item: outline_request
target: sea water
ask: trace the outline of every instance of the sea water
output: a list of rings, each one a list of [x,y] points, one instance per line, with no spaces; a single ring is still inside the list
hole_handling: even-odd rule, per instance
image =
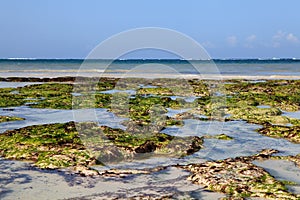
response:
[[[240,59],[236,60],[232,59],[224,60],[195,60],[159,59],[152,59],[112,60],[95,60],[73,59],[0,59],[0,77],[49,77],[70,76],[74,76],[78,75],[83,76],[88,76],[103,75],[104,72],[108,75],[117,76],[121,74],[136,73],[140,73],[144,77],[154,72],[157,74],[178,74],[186,76],[193,75],[201,75],[205,77],[207,75],[212,75],[212,78],[219,74],[224,78],[246,78],[248,77],[256,79],[260,78],[263,79],[269,78],[274,79],[278,78],[291,79],[298,79],[300,76],[300,59],[272,59],[268,60],[252,59]]]

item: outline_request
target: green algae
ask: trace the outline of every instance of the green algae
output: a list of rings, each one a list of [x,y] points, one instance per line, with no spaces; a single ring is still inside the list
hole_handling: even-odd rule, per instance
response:
[[[189,107],[193,105],[192,103],[188,103],[183,100],[173,100],[168,97],[161,97],[155,96],[145,97],[140,95],[136,95],[135,98],[128,98],[128,94],[117,93],[118,96],[113,96],[111,107],[111,112],[123,117],[127,117],[131,120],[141,124],[149,124],[154,123],[158,125],[173,125],[180,124],[177,120],[171,119],[165,115],[168,111],[167,108],[173,108],[180,109]]]
[[[24,118],[17,117],[13,116],[0,116],[0,123],[5,122],[11,121],[15,121],[24,120]]]
[[[165,155],[182,156],[191,154],[201,149],[203,140],[197,137],[187,138],[181,138],[172,136],[162,133],[137,134],[124,131],[120,129],[115,129],[105,126],[98,127],[94,122],[87,122],[75,124],[73,121],[68,123],[57,124],[36,125],[14,130],[8,131],[0,135],[0,155],[8,159],[27,160],[33,161],[35,165],[41,168],[48,168],[52,169],[79,166],[83,166],[88,167],[95,164],[100,164],[104,162],[116,161],[125,159],[139,157],[146,153],[152,153],[160,155],[165,151]],[[175,145],[171,146],[175,141],[180,141]]]
[[[282,110],[289,111],[296,111],[300,109],[300,80],[271,80],[264,82],[252,83],[248,81],[237,80],[232,84],[225,84],[226,90],[226,94],[230,97],[226,99],[226,112],[231,115],[226,120],[244,120],[250,123],[258,124],[264,127],[258,130],[259,133],[272,137],[279,138],[284,138],[295,143],[299,143],[299,120],[290,118],[282,115]],[[259,107],[259,105],[267,105],[264,107]]]
[[[289,118],[284,116],[281,116],[282,112],[277,108],[259,108],[255,106],[250,106],[246,105],[242,106],[238,105],[239,106],[233,105],[235,106],[232,105],[228,106],[228,112],[231,116],[227,118],[230,120],[244,120],[250,123],[259,124],[271,123],[272,124],[280,124],[284,125],[290,122]]]
[[[131,148],[133,149],[140,146],[148,141],[151,141],[155,147],[163,146],[165,142],[169,141],[173,139],[173,137],[166,134],[160,133],[153,134],[151,133],[142,133],[134,134],[127,132],[126,132],[121,129],[114,129],[107,127],[102,127],[102,129],[104,133],[109,140],[113,140],[114,144],[118,146],[126,148]]]
[[[72,84],[49,83],[48,83],[46,84],[42,84],[26,86],[24,87],[19,90],[20,94],[26,96],[27,99],[32,98],[36,99],[35,104],[30,104],[30,107],[37,108],[61,109],[71,109],[72,107],[72,97],[71,93],[73,89],[73,88]]]
[[[299,121],[282,115],[282,110],[294,111],[300,108],[300,80],[270,80],[263,82],[252,82],[241,80],[234,80],[224,83],[213,81],[174,79],[150,79],[128,78],[123,79],[111,78],[102,78],[100,79],[82,79],[82,84],[60,83],[48,83],[32,85],[19,88],[4,88],[0,89],[0,107],[18,106],[25,105],[35,108],[64,109],[97,108],[105,108],[117,115],[129,118],[132,124],[140,126],[151,125],[159,127],[158,130],[171,125],[183,125],[183,119],[191,118],[201,120],[244,120],[251,123],[263,125],[264,131],[259,131],[267,136],[286,138],[298,138],[298,132]],[[185,117],[180,117],[173,119],[166,116],[167,108],[178,109],[191,109]],[[109,94],[100,92],[115,89],[125,90],[127,89],[136,90],[136,95],[131,95],[124,92]],[[189,96],[201,97],[191,102],[186,102],[183,98],[171,99],[171,95],[184,97]],[[228,96],[211,95],[215,92],[223,87],[227,90],[220,91]],[[288,124],[292,124],[294,128],[283,128]],[[202,115],[206,116],[205,118],[195,117],[197,115]],[[256,107],[260,105],[267,105],[271,107]],[[298,139],[289,139],[294,142],[298,142]],[[72,95],[74,91],[79,93]],[[75,86],[79,88],[74,89]]]
[[[48,83],[44,84],[39,84],[26,86],[19,89],[20,94],[25,96],[28,98],[32,98],[45,97],[43,98],[51,97],[62,96],[68,94],[69,94],[72,92],[73,88],[72,84],[52,83]]]
[[[107,127],[101,127],[106,137],[111,141],[118,147],[124,148],[132,152],[140,154],[147,153],[153,153],[157,155],[173,156],[178,157],[183,157],[194,153],[198,151],[202,148],[202,144],[203,142],[202,138],[196,137],[178,137],[172,136],[162,133],[149,131],[148,133],[146,128],[141,132],[134,133],[121,130],[122,129],[114,129]],[[140,156],[139,154],[135,156]]]
[[[284,180],[280,180],[280,182],[287,186],[295,186],[299,184],[297,183],[292,181]]]
[[[279,108],[283,110],[290,111],[296,111],[300,109],[300,87],[299,89],[300,84],[300,80],[271,80],[264,82],[252,83],[250,82],[240,81],[234,84],[225,84],[226,90],[228,95],[232,95],[241,99],[244,99],[250,102],[255,103],[262,105],[270,105],[268,106]]]
[[[259,129],[258,130],[259,133],[272,137],[279,138],[284,138],[292,142],[296,143],[300,143],[300,126],[288,126],[274,125],[266,124],[263,128]]]
[[[204,138],[208,139],[212,139],[227,140],[232,140],[233,138],[225,134],[219,134],[217,135],[205,135]]]
[[[0,107],[7,107],[20,106],[24,104],[25,103],[24,98],[24,97],[14,92],[16,90],[13,88],[0,88]]]
[[[160,88],[140,88],[137,92],[138,95],[157,95],[170,96],[175,94],[168,88],[164,88],[158,87]]]
[[[82,160],[80,154],[90,155],[84,149],[80,139],[76,131],[74,124],[70,123],[65,124],[57,124],[39,125],[27,127],[6,132],[0,135],[0,155],[8,159],[27,160],[34,161],[37,166],[41,168],[57,168],[73,166],[82,164]],[[96,159],[89,155],[87,160],[85,158],[85,162],[91,162]],[[59,159],[63,157],[65,159]]]

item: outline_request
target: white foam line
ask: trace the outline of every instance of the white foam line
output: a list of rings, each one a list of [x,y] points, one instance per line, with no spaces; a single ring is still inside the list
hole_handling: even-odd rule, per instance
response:
[[[188,74],[170,74],[148,73],[143,73],[125,74],[119,73],[121,74],[111,73],[105,73],[97,71],[85,71],[79,74],[77,71],[69,72],[71,71],[63,72],[65,71],[56,72],[48,71],[50,72],[40,71],[42,72],[28,73],[22,73],[0,72],[0,77],[4,78],[15,77],[38,78],[46,78],[65,77],[70,76],[75,77],[79,76],[90,77],[99,77],[122,78],[178,78],[193,79],[216,80],[240,79],[253,80],[272,80],[276,79],[295,80],[299,80],[300,76],[273,75],[267,76],[258,76],[236,75],[227,75],[205,74],[200,75]]]

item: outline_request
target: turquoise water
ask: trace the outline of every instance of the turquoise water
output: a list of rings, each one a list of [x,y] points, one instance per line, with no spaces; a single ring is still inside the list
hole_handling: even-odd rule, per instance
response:
[[[86,75],[93,75],[94,72],[104,71],[114,74],[127,73],[137,68],[143,73],[147,73],[151,72],[151,67],[157,67],[155,71],[165,73],[164,68],[168,68],[169,69],[167,73],[178,73],[186,75],[203,74],[220,74],[224,76],[295,76],[293,77],[300,76],[300,60],[296,59],[261,60],[257,59],[229,60],[192,61],[178,60],[157,60],[153,59],[149,60],[94,60],[72,59],[0,59],[0,77],[21,76],[65,76],[76,75],[76,74],[80,68]],[[143,67],[147,64],[149,68]]]

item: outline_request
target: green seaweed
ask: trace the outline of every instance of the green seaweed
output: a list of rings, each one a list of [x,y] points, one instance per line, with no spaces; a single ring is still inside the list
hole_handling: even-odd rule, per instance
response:
[[[11,121],[15,121],[24,120],[24,118],[17,117],[13,116],[0,116],[0,123],[5,122]]]
[[[300,109],[300,81],[298,80],[268,80],[270,81],[254,83],[240,81],[233,84],[225,84],[226,90],[228,95],[231,95],[237,98],[245,100],[252,103],[256,103],[258,105],[270,105],[268,106],[279,108],[283,110],[290,111],[296,111]]]
[[[95,159],[84,149],[80,139],[73,123],[68,123],[64,124],[57,124],[39,125],[27,127],[6,132],[0,135],[0,155],[8,159],[29,160],[34,161],[37,166],[41,168],[58,168],[78,165],[82,164],[81,159],[78,155],[83,154],[89,155],[85,162],[93,162]]]
[[[258,132],[264,135],[277,138],[284,138],[292,142],[296,143],[300,143],[300,126],[290,126],[275,125],[267,124],[262,128],[258,129]]]
[[[123,79],[111,78],[92,79],[86,78],[81,79],[82,84],[62,83],[50,83],[38,84],[17,88],[4,88],[0,89],[0,107],[18,106],[25,105],[35,108],[66,109],[95,108],[106,108],[117,115],[128,118],[133,123],[140,125],[151,125],[159,127],[161,129],[167,126],[174,125],[183,125],[183,119],[191,118],[202,120],[224,120],[226,115],[226,120],[244,120],[250,123],[262,125],[264,129],[263,134],[276,137],[289,138],[298,138],[297,128],[300,124],[299,120],[292,119],[282,115],[281,110],[295,111],[300,109],[300,80],[270,80],[263,82],[253,82],[241,80],[232,80],[225,83],[215,81],[211,81],[175,79],[150,79],[128,78]],[[177,109],[190,108],[185,117],[178,116],[177,120],[166,117],[167,108]],[[122,90],[129,89],[136,90],[137,94],[133,96],[124,92],[109,94],[99,93],[113,88]],[[180,97],[173,101],[169,96],[171,95],[184,96],[196,96],[201,97],[192,102],[187,102]],[[211,94],[222,91],[227,97]],[[194,114],[204,115],[208,118],[196,118]],[[291,123],[294,127],[287,129],[283,127]],[[267,105],[271,108],[256,107],[260,105]],[[298,139],[290,139],[291,141],[298,142]],[[71,93],[78,91],[77,96]],[[145,87],[143,86],[156,86],[154,87]],[[222,90],[223,86],[226,90]]]
[[[219,134],[217,135],[205,135],[204,138],[208,139],[212,139],[227,140],[232,140],[233,138],[225,134]]]
[[[287,186],[295,186],[299,184],[297,183],[292,181],[284,180],[280,180],[280,182]]]
[[[14,88],[0,88],[0,107],[7,107],[20,106],[24,104],[25,102],[24,97],[18,94]]]
[[[137,134],[124,131],[120,129],[115,129],[105,126],[100,127],[92,122],[77,123],[69,122],[70,123],[56,124],[36,125],[8,131],[0,135],[0,155],[8,159],[27,160],[34,161],[36,166],[43,168],[48,168],[52,169],[79,166],[83,166],[87,167],[101,162],[122,160],[139,156],[143,157],[145,153],[153,153],[158,155],[160,150],[169,151],[168,155],[179,156],[185,156],[200,150],[203,140],[197,137],[189,138],[180,138],[161,133],[141,133]],[[176,147],[171,145],[175,140],[186,141],[184,145],[181,141]],[[181,145],[180,155],[174,149]]]

